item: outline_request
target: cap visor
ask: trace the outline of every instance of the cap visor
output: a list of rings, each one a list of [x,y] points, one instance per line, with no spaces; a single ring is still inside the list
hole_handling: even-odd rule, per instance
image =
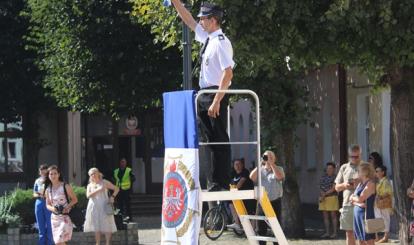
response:
[[[203,17],[209,16],[212,14],[210,13],[204,13],[200,12],[197,16],[198,18]]]

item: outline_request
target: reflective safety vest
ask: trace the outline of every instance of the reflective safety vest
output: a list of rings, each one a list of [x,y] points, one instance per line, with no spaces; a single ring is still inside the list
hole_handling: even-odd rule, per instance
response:
[[[131,169],[132,168],[126,167],[124,174],[122,177],[121,182],[118,176],[119,172],[119,168],[117,168],[114,172],[114,177],[116,182],[116,186],[120,187],[120,189],[125,190],[129,190],[131,187],[131,180],[130,175]]]

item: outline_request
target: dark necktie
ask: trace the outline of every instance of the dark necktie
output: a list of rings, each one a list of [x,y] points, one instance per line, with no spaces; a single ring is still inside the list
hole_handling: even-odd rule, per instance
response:
[[[197,60],[196,64],[193,68],[192,72],[192,76],[195,76],[195,72],[200,65],[201,67],[202,58],[203,54],[204,54],[209,41],[209,37],[208,37],[202,47],[200,51],[198,60]]]
[[[200,53],[200,58],[202,58],[203,54],[204,54],[206,49],[209,42],[209,37],[208,37],[202,47]]]

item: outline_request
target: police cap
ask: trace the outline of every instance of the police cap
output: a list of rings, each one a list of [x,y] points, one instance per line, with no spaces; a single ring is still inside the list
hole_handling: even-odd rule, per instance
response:
[[[197,17],[217,16],[221,18],[223,17],[223,12],[220,6],[211,3],[205,2],[203,2],[200,8],[200,11]]]

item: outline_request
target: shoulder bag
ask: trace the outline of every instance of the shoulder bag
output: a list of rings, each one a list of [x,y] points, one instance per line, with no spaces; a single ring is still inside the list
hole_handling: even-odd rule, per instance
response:
[[[113,203],[109,202],[109,199],[108,202],[105,203],[103,207],[104,211],[105,214],[108,215],[114,215],[115,213],[115,211]],[[109,192],[108,191],[104,186],[105,190],[106,196],[109,196]]]
[[[71,209],[67,215],[71,218],[72,223],[79,227],[83,225],[84,219],[84,214],[83,214],[81,209],[75,205],[71,208]],[[68,204],[71,202],[67,193],[66,186],[68,184],[64,183],[64,193]]]
[[[366,233],[374,233],[383,232],[385,229],[385,224],[383,218],[379,218],[367,219],[367,207],[368,209],[367,201],[364,203],[366,204],[365,211],[364,227]]]
[[[114,207],[112,203],[108,202],[104,205],[104,212],[108,215],[114,215]]]

